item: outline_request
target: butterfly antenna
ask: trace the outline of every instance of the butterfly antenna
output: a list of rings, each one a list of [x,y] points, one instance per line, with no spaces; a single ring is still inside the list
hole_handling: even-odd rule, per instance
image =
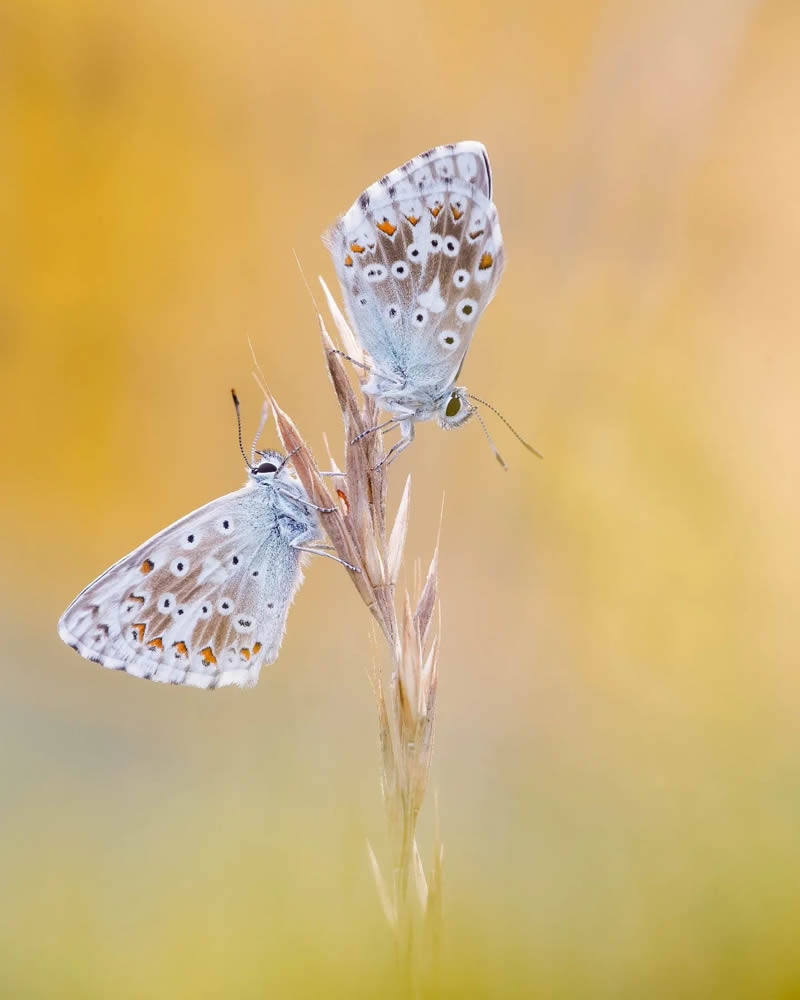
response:
[[[262,412],[259,424],[252,445],[250,455],[250,464],[255,465],[256,446],[269,416],[269,408],[266,399],[262,406]]]
[[[242,429],[240,409],[240,403],[236,391],[232,387],[231,393],[236,413],[237,422],[238,442],[242,456],[249,470],[253,471],[254,467],[248,459],[243,446]]]
[[[499,463],[506,472],[508,468],[502,456],[493,441],[486,425],[477,407],[472,406],[471,409],[472,413],[476,416],[491,447]]]
[[[493,406],[481,398],[467,392],[468,398],[485,406],[495,413],[526,449],[541,459],[544,457],[540,452],[531,445],[522,437],[505,417]]]
[[[301,450],[302,445],[299,445],[296,447],[284,457],[274,474],[276,478],[287,463],[297,452]]]

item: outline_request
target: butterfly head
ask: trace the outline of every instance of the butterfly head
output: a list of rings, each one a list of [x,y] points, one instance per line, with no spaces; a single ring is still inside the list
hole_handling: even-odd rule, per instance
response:
[[[460,426],[468,420],[475,412],[474,406],[468,401],[466,388],[461,387],[454,387],[440,402],[437,416],[440,424],[443,428],[448,429]]]
[[[255,452],[254,456],[257,461],[250,467],[250,475],[256,482],[264,484],[280,478],[286,478],[291,474],[286,462],[286,456],[275,450],[261,450]]]

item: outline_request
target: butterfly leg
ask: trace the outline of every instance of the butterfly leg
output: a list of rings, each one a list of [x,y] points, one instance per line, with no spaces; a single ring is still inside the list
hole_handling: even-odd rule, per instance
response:
[[[367,372],[372,373],[373,369],[364,363],[357,360],[347,354],[339,349],[333,348],[327,353],[337,355],[341,357]]]
[[[295,494],[285,491],[279,491],[281,495],[297,503],[323,513],[330,513],[339,509],[335,506],[330,506],[324,507],[317,505],[306,499],[300,499]]]
[[[387,465],[396,459],[400,452],[410,445],[414,438],[415,434],[413,418],[407,418],[398,422],[402,430],[402,437],[390,449],[378,465],[376,471],[384,465]]]
[[[297,551],[301,552],[305,552],[310,554],[324,556],[333,560],[355,573],[359,573],[362,571],[357,567],[335,555],[322,549],[317,547],[303,546],[295,543],[291,543],[293,548]]]
[[[295,535],[289,542],[292,548],[300,552],[306,552],[310,554],[324,556],[331,559],[343,565],[350,570],[357,573],[361,572],[359,568],[315,544],[303,544],[306,543],[315,543],[319,540],[315,528],[310,528]]]
[[[315,547],[305,547],[297,545],[293,546],[296,550],[316,555],[324,556],[333,560],[355,573],[359,573],[362,571],[359,568],[331,553]]]
[[[351,444],[355,444],[363,438],[370,434],[389,427],[393,424],[399,423],[396,417],[393,417],[378,425],[368,428],[361,432],[352,439]]]

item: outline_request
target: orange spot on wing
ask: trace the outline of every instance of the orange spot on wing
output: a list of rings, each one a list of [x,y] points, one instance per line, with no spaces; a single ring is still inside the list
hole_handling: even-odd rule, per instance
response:
[[[385,216],[383,221],[377,224],[377,228],[389,236],[393,236],[396,231],[397,227],[390,222]]]
[[[344,502],[347,514],[349,513],[350,507],[348,499],[346,494],[342,489],[337,489],[337,494],[340,499]]]
[[[173,648],[176,650],[176,654],[184,657],[188,657],[188,649],[186,643],[183,641],[178,641],[172,644]]]
[[[473,240],[477,239],[481,235],[485,232],[482,228],[481,230],[473,231],[469,233],[469,238]]]
[[[493,264],[493,258],[492,254],[487,251],[483,253],[480,259],[479,266],[479,270],[484,270],[490,268]]]
[[[249,660],[251,655],[249,648],[243,648],[240,650],[240,654],[245,660]]]
[[[360,254],[364,252],[364,247],[359,244],[353,241],[350,245],[350,250],[354,253]]]
[[[345,258],[344,262],[345,266],[350,267],[354,266],[353,265],[353,257],[348,254]]]
[[[451,204],[451,210],[454,220],[458,220],[464,215],[463,210],[459,210],[454,204]]]
[[[253,655],[256,655],[261,650],[262,646],[261,642],[256,642],[253,646]]]
[[[440,203],[430,208],[430,211],[434,218],[438,217],[439,214],[442,208],[442,204]]]
[[[144,636],[146,627],[145,623],[136,623],[132,625],[133,636],[137,641],[141,642]]]
[[[156,649],[163,650],[163,642],[161,637],[158,637],[151,640],[147,643],[148,646]]]
[[[201,650],[201,654],[203,661],[205,665],[216,664],[217,660],[210,646],[208,646]]]
[[[405,217],[412,226],[416,226],[419,220],[419,217],[414,215],[406,215]]]
[[[146,574],[152,571],[154,567],[154,563],[149,559],[145,559],[141,565],[140,569],[143,574]]]
[[[128,598],[128,600],[136,602],[140,604],[144,604],[146,600],[144,596],[131,593]]]

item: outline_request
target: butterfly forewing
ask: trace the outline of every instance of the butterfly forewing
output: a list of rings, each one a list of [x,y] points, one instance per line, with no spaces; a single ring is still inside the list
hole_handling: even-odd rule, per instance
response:
[[[59,623],[60,636],[82,655],[108,667],[155,680],[207,688],[230,685],[250,686],[256,682],[261,666],[275,661],[283,635],[289,606],[302,578],[298,554],[286,538],[307,531],[303,508],[295,510],[296,521],[270,507],[263,489],[251,486],[213,501],[153,537],[96,579],[72,602]]]
[[[412,385],[423,387],[448,385],[461,366],[478,319],[497,288],[503,267],[503,243],[495,207],[491,200],[491,178],[486,150],[476,141],[438,147],[407,162],[366,190],[325,238],[333,257],[351,319],[361,342],[381,371],[402,371]]]

